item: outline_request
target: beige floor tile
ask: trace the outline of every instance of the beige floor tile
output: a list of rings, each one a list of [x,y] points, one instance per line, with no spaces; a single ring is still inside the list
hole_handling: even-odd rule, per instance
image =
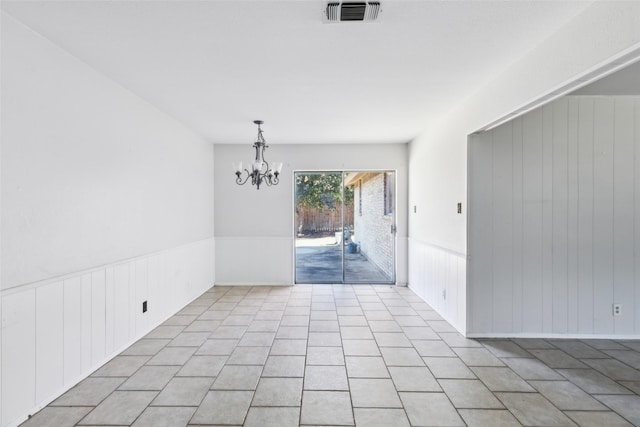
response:
[[[403,408],[397,392],[392,381],[389,379],[351,378],[350,378],[349,383],[352,401],[354,408],[359,407],[384,408]]]
[[[588,366],[564,352],[558,349],[530,349],[529,352],[544,363],[546,365],[551,368],[588,368]]]
[[[301,412],[301,424],[308,425],[354,425],[354,421],[349,392],[327,391],[304,391]]]
[[[453,350],[462,361],[468,366],[504,366],[504,364],[495,356],[485,348],[460,347],[458,348],[453,348]]]
[[[254,320],[248,327],[247,332],[276,332],[278,329],[280,323],[279,320]],[[257,319],[257,315],[256,318]]]
[[[220,326],[222,322],[218,320],[196,320],[184,329],[184,332],[207,332],[212,333]]]
[[[565,414],[567,415],[581,427],[632,427],[633,425],[625,420],[617,414],[613,412],[574,411],[566,411]]]
[[[152,356],[156,354],[163,348],[172,340],[168,339],[147,339],[143,338],[132,345],[120,354],[125,355]]]
[[[347,374],[349,378],[389,378],[389,372],[382,357],[371,357],[349,356],[346,359]]]
[[[262,376],[267,377],[304,377],[305,356],[269,356],[265,365]]]
[[[308,339],[309,330],[307,326],[280,326],[276,334],[276,339]]]
[[[342,342],[340,333],[336,332],[310,332],[308,336],[308,346],[335,346],[342,347]]]
[[[338,320],[337,312],[333,310],[316,310],[312,308],[310,316],[310,321],[333,321]]]
[[[458,358],[440,357],[424,357],[423,360],[433,375],[437,378],[466,379],[474,379],[476,378],[472,371]]]
[[[56,406],[96,406],[124,382],[127,378],[117,377],[88,377],[54,401],[51,405]]]
[[[146,408],[156,396],[158,392],[152,391],[115,391],[104,400],[79,422],[80,425],[131,425],[135,420]]]
[[[150,339],[173,339],[185,329],[185,326],[158,326],[148,334],[144,337]]]
[[[492,391],[525,392],[534,392],[535,390],[526,382],[509,368],[505,367],[473,367],[472,370],[485,385]]]
[[[374,408],[354,408],[355,421],[357,426],[376,427],[410,427],[410,423],[404,410],[400,409]]]
[[[119,390],[154,390],[161,391],[167,384],[176,374],[180,368],[179,366],[143,366],[133,375],[128,378],[119,388]]]
[[[242,425],[249,409],[253,395],[253,391],[228,391],[214,390],[207,393],[201,405],[199,406],[191,420],[191,424],[222,425]]]
[[[194,353],[197,355],[230,355],[233,351],[239,342],[239,339],[209,339]]]
[[[368,326],[344,326],[340,328],[340,332],[343,340],[346,339],[368,339],[370,340],[374,338],[372,333]]]
[[[275,339],[271,348],[270,349],[270,355],[305,355],[307,350],[307,340],[301,339]]]
[[[388,368],[396,388],[398,391],[417,392],[440,392],[442,390],[438,383],[427,367],[390,367]]]
[[[407,337],[411,340],[440,340],[440,336],[428,326],[403,326],[402,330]]]
[[[213,390],[255,390],[260,376],[263,371],[263,366],[247,365],[238,366],[230,365],[225,365],[222,369],[211,387]]]
[[[272,344],[275,337],[275,332],[246,332],[238,344],[239,347],[246,347],[265,346],[270,347]]]
[[[154,400],[152,406],[198,406],[209,389],[213,381],[213,378],[202,378],[176,377],[170,381],[167,385]]]
[[[539,360],[530,358],[502,358],[503,361],[515,372],[521,377],[526,380],[563,380],[562,376],[552,369],[547,366]]]
[[[306,366],[304,377],[304,390],[327,390],[331,391],[340,390],[349,390],[349,384],[347,380],[346,370],[344,366]]]
[[[261,378],[257,388],[252,402],[252,406],[265,406],[286,407],[284,406],[299,407],[301,404],[303,382],[303,378]]]
[[[196,409],[195,407],[148,407],[136,420],[132,426],[133,427],[186,427],[194,413]]]
[[[345,356],[380,356],[381,354],[379,348],[374,340],[343,340],[343,349]]]
[[[199,348],[195,347],[165,347],[148,361],[146,365],[184,365],[195,352]]]
[[[310,316],[302,315],[297,316],[285,315],[280,322],[280,326],[304,326],[308,327],[310,319]]]
[[[399,394],[411,424],[415,426],[449,426],[454,427],[461,426],[465,426],[465,424],[456,411],[444,393],[417,393],[401,392]]]
[[[482,340],[481,342],[484,346],[486,348],[499,358],[506,357],[531,357],[532,355],[514,342],[509,340]]]
[[[586,392],[592,394],[630,394],[631,391],[613,381],[607,377],[596,371],[591,369],[559,369],[558,372],[563,376]]]
[[[133,375],[137,370],[152,358],[149,356],[116,356],[92,374],[93,377],[127,377]]]
[[[369,319],[369,326],[372,332],[402,332],[402,329],[395,320],[375,320]]]
[[[177,376],[202,377],[216,377],[224,365],[227,358],[227,356],[197,356],[193,355],[183,366],[177,374]]]
[[[207,340],[211,333],[205,332],[182,332],[173,339],[167,346],[177,347],[199,347]]]
[[[309,365],[344,365],[345,363],[342,348],[340,347],[308,347],[307,351],[306,364]]]
[[[227,365],[264,365],[268,356],[270,351],[270,347],[237,347],[232,354],[231,354],[226,362]]]
[[[572,426],[573,422],[541,395],[536,393],[510,393],[500,392],[495,394],[511,412],[523,425],[530,426],[546,426],[550,427],[557,426]]]
[[[309,332],[339,332],[339,325],[337,320],[310,320],[309,328]]]
[[[238,308],[236,308],[231,315],[224,319],[221,325],[228,326],[246,326],[250,325],[253,320],[255,312],[257,312],[256,308],[254,313],[241,314],[237,312]],[[254,311],[251,309],[246,307],[242,307],[239,311]]]
[[[461,409],[457,412],[462,416],[468,427],[520,427],[521,425],[511,413],[507,410],[483,409]]]
[[[567,381],[529,381],[529,384],[535,388],[540,393],[557,407],[562,410],[593,411],[599,411],[608,410],[602,404],[573,384]]]
[[[453,379],[441,379],[438,382],[453,404],[457,408],[492,409],[501,409],[504,407],[489,390],[485,386],[481,381],[477,380]]]
[[[413,347],[412,343],[407,338],[404,333],[375,332],[374,335],[376,341],[379,347]]]
[[[300,408],[276,407],[251,407],[247,415],[244,427],[297,427],[300,415]]]
[[[45,407],[45,408],[33,416],[21,425],[21,427],[73,427],[94,408],[88,407]]]
[[[366,317],[362,315],[361,316],[353,315],[342,315],[338,316],[338,320],[340,327],[352,326],[361,327],[368,326],[368,323]]]
[[[210,336],[210,338],[215,339],[232,339],[241,338],[245,332],[247,328],[246,326],[223,326],[218,327]]]
[[[380,350],[387,366],[424,366],[425,363],[414,348],[382,347]]]
[[[640,371],[631,367],[628,365],[614,359],[582,359],[586,364],[610,378],[616,380],[640,381]]]
[[[438,340],[412,340],[412,343],[418,352],[420,356],[427,357],[456,357],[456,355],[448,345],[444,341]]]
[[[634,395],[596,395],[595,397],[610,408],[614,410],[628,421],[635,425],[640,425],[640,396]]]

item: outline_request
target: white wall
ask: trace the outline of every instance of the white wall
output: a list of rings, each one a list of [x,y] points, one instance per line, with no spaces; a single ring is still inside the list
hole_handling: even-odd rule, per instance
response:
[[[417,205],[417,212],[409,214],[410,251],[417,250],[421,253],[437,251],[440,257],[466,258],[467,211],[466,207],[467,193],[467,137],[486,125],[545,99],[556,96],[577,82],[591,78],[618,64],[640,55],[640,2],[596,2],[581,14],[530,52],[523,52],[523,57],[452,111],[443,113],[441,117],[425,123],[426,131],[410,143],[409,178],[409,206]],[[414,285],[414,279],[408,284],[413,288],[462,332],[466,332],[465,317],[452,318],[446,314],[456,312],[462,301],[442,298],[443,282],[427,280],[431,277],[439,277],[434,265],[426,263],[423,256],[410,253],[409,277],[423,282]],[[452,260],[446,278],[461,274]],[[456,213],[457,202],[463,202],[462,215]],[[469,64],[469,72],[473,72],[473,64]]]
[[[15,425],[208,288],[213,282],[213,147],[180,124],[2,12],[1,185],[1,264],[0,300],[1,314],[0,357],[2,426]],[[148,299],[149,311],[142,316],[141,302]]]
[[[640,223],[640,159],[635,159],[640,146],[640,96],[620,97],[565,97],[492,130],[471,136],[469,144],[469,217],[469,335],[551,335],[638,336],[640,332],[640,274],[640,255],[636,254],[640,240],[636,228]],[[613,317],[613,303],[622,303],[622,315]]]
[[[284,161],[283,172],[279,186],[256,189],[248,183],[243,186],[236,185],[231,163],[241,160],[246,163],[254,154],[250,141],[245,145],[215,144],[215,188],[216,284],[293,284],[294,248],[293,200],[294,194],[293,171],[331,170],[397,170],[397,176],[397,283],[406,283],[407,247],[407,144],[331,145],[278,145],[275,135],[273,140],[266,139],[271,146],[266,151],[267,161]]]

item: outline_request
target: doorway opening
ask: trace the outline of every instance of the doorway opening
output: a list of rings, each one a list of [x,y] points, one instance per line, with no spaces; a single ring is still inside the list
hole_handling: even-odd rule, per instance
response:
[[[295,196],[294,201],[295,237],[294,241],[295,265],[295,283],[372,284],[395,284],[395,171],[378,171],[308,171],[295,173]]]

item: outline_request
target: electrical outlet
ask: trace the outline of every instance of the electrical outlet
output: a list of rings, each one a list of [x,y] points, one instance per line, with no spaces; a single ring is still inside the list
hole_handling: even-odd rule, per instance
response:
[[[445,288],[442,292],[443,298],[445,301],[446,299],[446,290]]]
[[[413,209],[414,213],[417,213],[417,206],[415,205],[414,204]]]
[[[613,304],[613,315],[615,316],[619,316],[622,314],[621,311],[621,304]]]
[[[457,203],[457,213],[460,214],[462,213],[462,203]]]
[[[147,301],[143,301],[142,306],[142,311],[143,313],[147,312]]]

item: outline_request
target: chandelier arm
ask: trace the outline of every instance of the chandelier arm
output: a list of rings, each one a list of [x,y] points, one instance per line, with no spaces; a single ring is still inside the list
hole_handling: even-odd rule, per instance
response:
[[[240,172],[236,172],[237,177],[236,179],[236,183],[239,185],[244,185],[248,180],[251,176],[247,169],[244,169],[244,172],[246,172],[246,176],[243,180],[241,177],[241,173]]]

